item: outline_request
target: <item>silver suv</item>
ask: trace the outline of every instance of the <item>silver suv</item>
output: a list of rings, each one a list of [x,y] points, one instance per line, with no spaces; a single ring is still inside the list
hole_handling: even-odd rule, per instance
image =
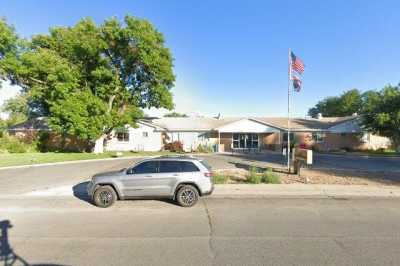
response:
[[[94,175],[87,187],[88,194],[95,205],[103,208],[111,206],[117,199],[121,200],[135,198],[170,198],[177,201],[178,204],[184,207],[191,207],[197,203],[199,196],[211,194],[213,190],[212,175],[210,167],[202,160],[191,157],[184,156],[176,157],[167,156],[144,160],[139,162],[132,167],[117,171],[101,173]]]

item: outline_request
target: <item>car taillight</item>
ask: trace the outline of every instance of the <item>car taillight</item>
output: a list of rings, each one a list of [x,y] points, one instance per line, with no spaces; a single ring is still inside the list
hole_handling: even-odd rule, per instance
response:
[[[208,177],[212,177],[213,174],[211,172],[207,172],[203,174],[205,175],[204,176]]]

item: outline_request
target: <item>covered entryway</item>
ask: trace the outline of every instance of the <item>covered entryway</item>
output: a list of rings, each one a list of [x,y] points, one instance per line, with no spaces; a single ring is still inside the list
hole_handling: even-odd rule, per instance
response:
[[[259,151],[264,147],[263,143],[263,139],[268,135],[273,133],[280,134],[280,129],[273,127],[252,119],[248,118],[233,122],[214,129],[214,130],[218,132],[218,152],[236,152]]]

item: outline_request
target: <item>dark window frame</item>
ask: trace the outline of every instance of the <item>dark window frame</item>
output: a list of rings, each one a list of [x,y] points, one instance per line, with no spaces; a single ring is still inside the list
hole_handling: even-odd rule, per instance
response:
[[[117,132],[116,135],[117,140],[120,142],[129,142],[129,132]]]
[[[137,165],[133,168],[133,172],[134,174],[155,174],[159,173],[159,168],[160,166],[159,161],[144,161],[146,162],[142,162]],[[137,170],[138,167],[144,164],[148,164],[149,163],[155,163],[158,165],[155,167],[156,171],[154,172],[140,172],[138,173]]]

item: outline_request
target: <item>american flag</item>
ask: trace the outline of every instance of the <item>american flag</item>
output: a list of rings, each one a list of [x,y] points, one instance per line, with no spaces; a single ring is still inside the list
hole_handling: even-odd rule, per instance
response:
[[[301,74],[304,72],[304,65],[303,61],[292,52],[291,53],[291,66],[292,70],[293,70]]]
[[[301,79],[294,75],[292,77],[293,83],[293,87],[296,92],[299,92],[301,89],[302,83]]]

